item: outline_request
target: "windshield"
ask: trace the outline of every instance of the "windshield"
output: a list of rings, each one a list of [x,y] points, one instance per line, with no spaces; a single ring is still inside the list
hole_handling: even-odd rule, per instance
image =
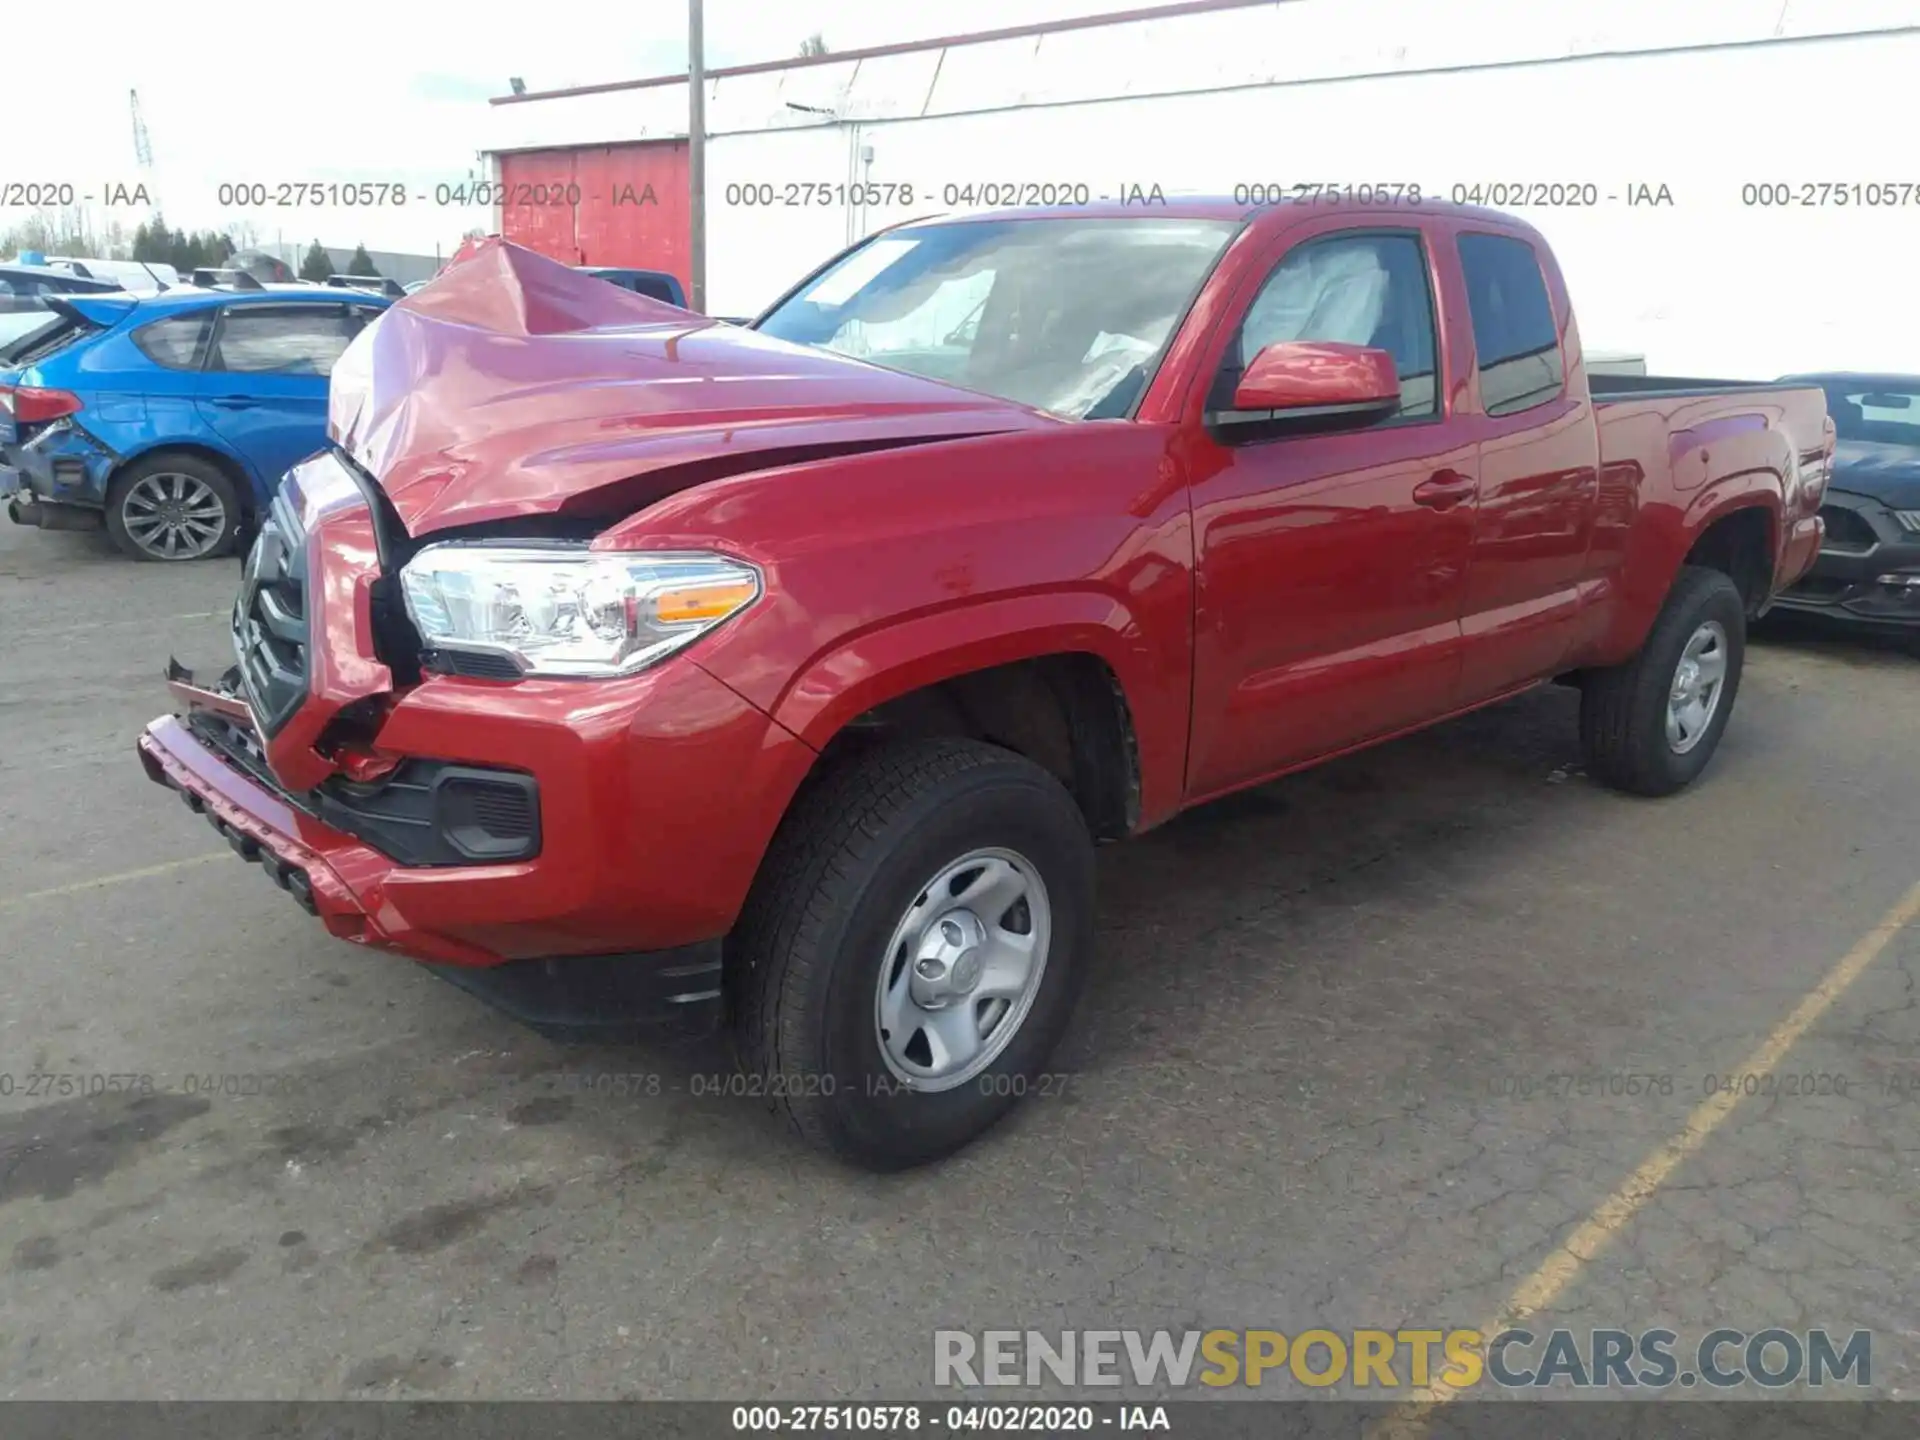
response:
[[[1822,382],[1839,439],[1920,448],[1920,381],[1887,385],[1858,381],[1842,383]]]
[[[1128,414],[1198,288],[1240,225],[1234,221],[1069,218],[966,221],[909,227],[885,233],[848,254],[757,324],[763,333],[960,385],[1069,418],[1109,418]]]

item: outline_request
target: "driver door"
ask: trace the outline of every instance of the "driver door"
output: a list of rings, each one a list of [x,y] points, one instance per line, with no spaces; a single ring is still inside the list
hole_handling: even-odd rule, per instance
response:
[[[1462,666],[1461,607],[1473,531],[1474,445],[1450,417],[1432,245],[1419,229],[1345,229],[1295,238],[1253,296],[1222,355],[1206,410],[1228,409],[1241,372],[1262,347],[1285,340],[1343,341],[1389,351],[1401,379],[1401,412],[1389,419],[1341,433],[1256,433],[1237,441],[1215,428],[1199,433],[1192,485],[1197,567],[1194,709],[1187,790],[1197,800],[1445,714]]]

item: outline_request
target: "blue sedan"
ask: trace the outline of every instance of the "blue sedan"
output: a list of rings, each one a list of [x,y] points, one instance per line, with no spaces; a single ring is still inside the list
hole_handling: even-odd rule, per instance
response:
[[[105,528],[121,550],[142,560],[185,561],[230,553],[251,517],[262,512],[288,468],[324,445],[329,374],[350,341],[392,302],[381,294],[289,284],[232,291],[185,287],[145,297],[123,293],[47,296],[48,316],[36,328],[0,345],[0,473],[17,489],[7,508],[15,522],[58,529]]]

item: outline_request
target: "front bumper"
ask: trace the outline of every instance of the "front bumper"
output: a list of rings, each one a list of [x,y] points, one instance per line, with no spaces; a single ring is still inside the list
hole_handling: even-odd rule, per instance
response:
[[[178,719],[154,720],[137,744],[149,777],[175,790],[193,811],[203,814],[241,858],[259,863],[267,877],[341,938],[412,954],[431,970],[539,1032],[560,1039],[607,1038],[633,1030],[668,1027],[685,1034],[709,1034],[718,1024],[722,1013],[721,944],[717,939],[665,951],[480,962],[439,937],[404,926],[386,930],[347,877],[364,878],[380,868],[350,846],[316,848],[292,834],[298,813],[285,800],[216,759]]]
[[[381,748],[399,754],[456,756],[464,764],[523,770],[538,779],[542,841],[537,857],[508,864],[409,866],[316,818],[312,795],[287,792],[266,772],[248,772],[173,714],[151,721],[136,745],[148,778],[171,789],[339,938],[411,957],[550,1034],[599,1033],[661,1023],[696,1031],[712,1027],[720,1012],[719,941],[730,928],[780,814],[811,763],[811,751],[698,667],[683,660],[621,681],[570,685],[557,682],[505,684],[435,676],[396,698],[378,735]],[[245,704],[176,682],[175,694],[243,721]]]
[[[186,715],[156,718],[137,742],[147,775],[174,790],[341,938],[426,962],[534,1023],[623,1027],[635,1020],[622,1009],[718,1014],[718,942],[730,931],[777,825],[815,758],[814,751],[684,654],[633,675],[594,681],[480,679],[417,670],[401,637],[383,633],[378,591],[391,563],[391,539],[364,479],[327,451],[288,472],[246,564],[234,618],[234,691],[201,689],[177,666],[167,678]]]
[[[1920,533],[1907,528],[1889,507],[1867,496],[1830,490],[1822,510],[1828,532],[1812,568],[1774,601],[1777,608],[1825,616],[1864,627],[1920,627]]]

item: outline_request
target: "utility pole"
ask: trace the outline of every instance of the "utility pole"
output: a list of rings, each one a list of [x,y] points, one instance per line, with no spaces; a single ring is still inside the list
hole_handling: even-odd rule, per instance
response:
[[[705,179],[704,69],[702,0],[689,0],[689,166],[690,192],[690,297],[692,308],[701,314],[706,312],[705,260],[706,240]]]

